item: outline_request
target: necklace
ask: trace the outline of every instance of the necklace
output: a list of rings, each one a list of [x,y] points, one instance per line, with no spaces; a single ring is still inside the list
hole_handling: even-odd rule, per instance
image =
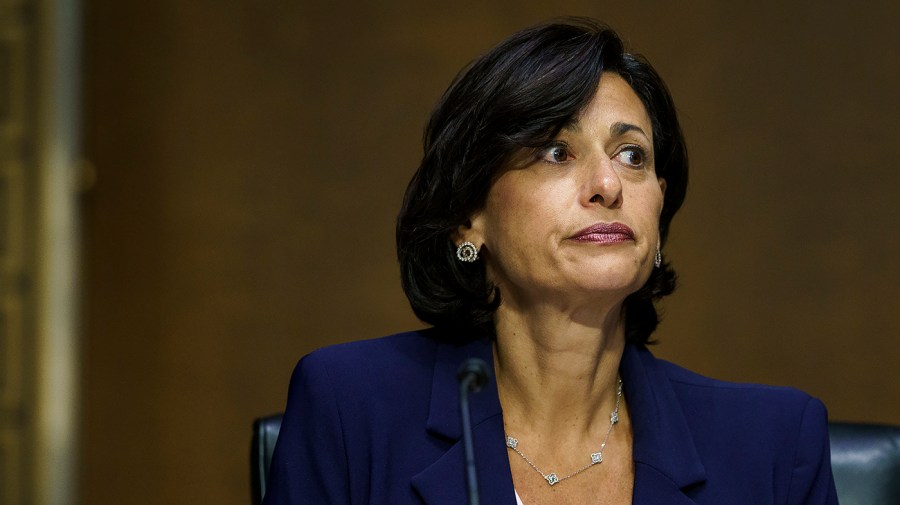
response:
[[[613,427],[618,421],[618,416],[620,401],[622,394],[622,381],[618,378],[615,407],[610,416],[610,424],[598,451],[590,454],[590,462],[572,473],[561,478],[554,472],[544,474],[518,447],[518,440],[507,433],[506,442],[507,447],[515,452],[521,457],[551,486],[575,476],[603,461],[603,450],[604,450]]]

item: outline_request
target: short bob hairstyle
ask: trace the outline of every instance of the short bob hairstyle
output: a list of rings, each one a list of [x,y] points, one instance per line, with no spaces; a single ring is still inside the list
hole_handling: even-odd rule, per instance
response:
[[[456,244],[451,240],[459,226],[467,223],[470,215],[484,206],[490,187],[516,154],[548,147],[565,126],[578,116],[595,95],[602,72],[614,72],[626,80],[641,100],[651,120],[656,174],[667,181],[659,226],[661,240],[664,245],[672,219],[684,201],[688,176],[687,151],[671,97],[662,79],[645,59],[625,52],[620,37],[608,27],[588,18],[568,18],[519,31],[466,67],[453,81],[432,113],[423,137],[424,157],[407,188],[397,222],[396,239],[403,288],[416,315],[425,322],[447,330],[460,340],[494,335],[493,314],[501,302],[501,291],[486,278],[485,262],[463,263],[456,258]],[[648,343],[659,322],[654,302],[674,291],[676,275],[667,261],[659,268],[654,269],[646,283],[624,301],[626,341],[642,345]]]

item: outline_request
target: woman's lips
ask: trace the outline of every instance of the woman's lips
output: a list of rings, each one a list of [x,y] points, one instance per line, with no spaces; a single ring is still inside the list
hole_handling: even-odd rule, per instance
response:
[[[577,241],[597,243],[619,243],[634,240],[634,233],[628,226],[617,222],[611,223],[598,223],[581,230],[572,236],[571,239]]]

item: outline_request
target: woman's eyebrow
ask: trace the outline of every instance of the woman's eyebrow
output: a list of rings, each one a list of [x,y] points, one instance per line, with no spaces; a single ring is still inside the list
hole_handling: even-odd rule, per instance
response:
[[[619,137],[630,131],[636,131],[642,134],[649,139],[649,135],[639,126],[625,122],[615,122],[610,127],[610,135],[613,137]],[[579,133],[582,129],[582,127],[579,120],[574,118],[564,124],[562,130],[574,133]]]
[[[621,136],[630,131],[636,131],[642,134],[646,137],[648,137],[646,133],[642,128],[636,125],[628,123],[622,122],[615,122],[610,127],[610,132],[612,136],[616,137]]]

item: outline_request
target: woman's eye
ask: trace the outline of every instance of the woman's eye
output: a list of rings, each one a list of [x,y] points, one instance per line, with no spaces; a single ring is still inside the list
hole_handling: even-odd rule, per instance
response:
[[[568,147],[561,145],[557,145],[548,148],[543,151],[542,158],[544,160],[553,163],[562,163],[571,159],[571,156]]]
[[[636,147],[626,147],[619,152],[616,156],[618,160],[626,165],[634,167],[642,167],[646,161],[646,157],[643,149]]]

